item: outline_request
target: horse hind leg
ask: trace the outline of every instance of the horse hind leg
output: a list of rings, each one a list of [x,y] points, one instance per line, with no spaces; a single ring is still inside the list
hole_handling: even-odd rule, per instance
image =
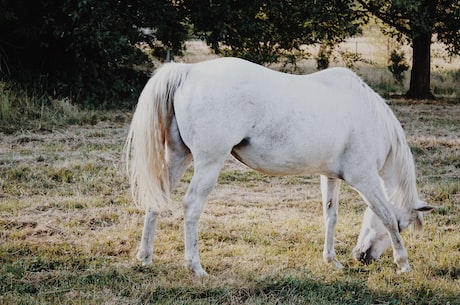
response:
[[[191,163],[192,159],[192,155],[189,149],[182,140],[175,117],[173,117],[172,122],[170,128],[170,133],[167,144],[167,156],[169,176],[170,189],[173,190],[183,175],[185,171]]]
[[[218,175],[223,165],[226,156],[223,155],[221,158],[202,158],[194,156],[194,174],[183,202],[184,207],[185,237],[185,258],[187,268],[192,271],[195,276],[206,276],[207,274],[201,265],[198,247],[198,222],[204,206],[206,198],[217,182]]]
[[[334,178],[329,178],[325,176],[321,175],[321,188],[322,196],[323,214],[325,229],[325,238],[323,254],[323,258],[326,263],[331,264],[334,268],[340,270],[345,268],[337,259],[334,247],[334,235],[335,227],[337,222],[338,214],[338,198],[341,184],[341,180]]]
[[[152,265],[153,247],[153,240],[157,221],[158,217],[158,213],[151,211],[147,211],[144,218],[144,223],[140,245],[139,250],[136,257],[144,266],[148,266]]]
[[[138,260],[144,265],[152,265],[153,247],[153,242],[157,220],[159,215],[157,211],[147,211],[145,215],[141,241],[139,249],[137,256]],[[175,161],[168,163],[169,175],[171,190],[175,187],[190,163],[191,163],[191,155],[182,155],[175,153],[169,153]]]
[[[189,150],[182,141],[177,126],[174,117],[170,129],[170,137],[168,138],[167,149],[167,155],[170,189],[173,190],[188,167],[190,165],[192,158],[191,154]],[[153,242],[158,215],[158,212],[154,211],[147,211],[145,215],[141,241],[137,257],[140,262],[144,265],[152,265],[153,247]]]

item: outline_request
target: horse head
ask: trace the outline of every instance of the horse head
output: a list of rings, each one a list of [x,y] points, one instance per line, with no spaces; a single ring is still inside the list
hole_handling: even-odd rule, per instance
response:
[[[370,208],[367,208],[364,217],[362,226],[357,245],[353,251],[354,258],[359,261],[366,264],[378,259],[382,254],[391,244],[390,238],[388,232],[383,224],[378,217],[374,214]],[[423,226],[423,214],[436,208],[422,201],[418,201],[411,209],[405,210],[395,210],[395,215],[398,222],[399,233],[411,225],[417,230],[421,230]]]

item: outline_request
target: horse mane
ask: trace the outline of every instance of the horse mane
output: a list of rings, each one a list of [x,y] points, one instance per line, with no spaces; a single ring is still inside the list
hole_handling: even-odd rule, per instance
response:
[[[353,82],[360,88],[360,92],[364,95],[366,103],[379,124],[382,126],[386,133],[390,142],[390,149],[384,167],[390,166],[396,177],[392,186],[390,181],[382,181],[388,200],[397,207],[403,209],[410,209],[418,202],[418,194],[416,186],[416,177],[414,160],[403,129],[399,121],[384,99],[371,88],[357,75],[353,72],[354,78]]]

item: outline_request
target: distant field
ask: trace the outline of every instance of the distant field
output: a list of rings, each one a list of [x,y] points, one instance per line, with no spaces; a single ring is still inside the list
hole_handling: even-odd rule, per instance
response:
[[[322,263],[323,228],[318,176],[270,177],[251,171],[230,158],[221,173],[218,186],[211,194],[201,220],[200,243],[203,265],[210,274],[209,279],[196,279],[183,267],[183,217],[179,202],[173,212],[162,216],[157,232],[153,267],[142,268],[135,259],[142,227],[143,213],[131,207],[127,181],[119,158],[131,114],[113,113],[95,125],[72,125],[45,132],[26,131],[0,135],[0,304],[340,304],[460,304],[460,235],[458,231],[460,223],[460,111],[458,104],[446,102],[411,103],[401,100],[391,100],[391,106],[403,122],[418,166],[418,184],[422,197],[440,208],[426,216],[426,225],[423,233],[404,232],[404,237],[413,269],[409,274],[397,275],[388,250],[379,261],[365,267],[350,258],[358,235],[365,204],[347,185],[342,187],[339,222],[336,234],[338,257],[348,267],[341,273]],[[191,175],[189,170],[173,196],[178,201],[182,198]]]
[[[351,38],[341,44],[332,54],[330,66],[346,66],[343,54],[356,54],[364,61],[353,62],[353,70],[357,73],[378,92],[386,97],[403,94],[408,90],[410,77],[410,69],[404,73],[405,77],[402,86],[396,83],[391,73],[387,68],[391,51],[396,50],[404,52],[407,63],[411,65],[412,48],[407,44],[403,45],[382,34],[376,25],[367,25],[362,36]],[[460,56],[449,57],[443,44],[433,43],[431,49],[432,64],[431,83],[432,90],[438,97],[449,98],[460,98]],[[218,57],[212,53],[203,41],[187,41],[185,56],[176,60],[188,62],[198,62]],[[318,52],[318,47],[307,47],[306,49],[311,56],[307,59],[299,61],[296,66],[289,65],[285,68],[278,64],[272,64],[269,68],[278,69],[291,73],[302,74],[316,72],[316,64],[315,57]]]

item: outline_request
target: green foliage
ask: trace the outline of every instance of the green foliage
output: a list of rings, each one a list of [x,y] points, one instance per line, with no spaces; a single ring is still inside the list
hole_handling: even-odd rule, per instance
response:
[[[434,27],[434,31],[437,35],[437,39],[442,42],[446,44],[446,48],[451,55],[460,55],[460,41],[459,37],[460,29],[460,2],[455,0],[445,0],[443,1],[438,1],[438,4],[440,13],[438,17]]]
[[[406,63],[405,56],[404,52],[402,51],[398,53],[396,50],[393,50],[390,56],[390,64],[388,67],[389,70],[392,74],[395,80],[401,85],[404,79],[404,72],[408,70],[410,66]]]
[[[215,52],[245,58],[258,63],[272,63],[292,54],[298,54],[299,58],[304,55],[300,46],[325,42],[332,44],[338,43],[344,39],[359,32],[360,13],[353,9],[353,1],[318,0],[314,1],[281,1],[261,0],[248,2],[243,0],[229,1],[185,0],[185,5],[190,8],[190,18],[196,30],[211,46]]]
[[[33,85],[55,97],[69,97],[76,101],[97,107],[117,104],[121,100],[135,97],[147,79],[146,72],[150,64],[147,55],[140,50],[139,43],[147,43],[153,50],[154,54],[161,54],[166,48],[176,52],[180,49],[186,34],[178,8],[170,1],[134,1],[124,0],[120,1],[70,0],[61,1],[51,0],[46,1],[4,0],[2,4],[6,10],[0,13],[0,69],[2,79],[9,79]]]
[[[318,55],[318,69],[328,66],[331,49],[346,38],[360,32],[360,25],[368,21],[369,13],[377,16],[396,30],[390,32],[401,38],[405,37],[413,42],[423,34],[428,37],[422,44],[430,43],[431,34],[436,32],[438,40],[446,43],[450,54],[458,54],[460,47],[458,38],[460,5],[456,0],[437,1],[421,0],[402,1],[364,0],[303,0],[258,0],[254,1],[236,0],[211,1],[207,0],[185,0],[181,1],[161,0],[152,1],[70,0],[58,1],[0,0],[0,81],[11,81],[21,83],[23,88],[54,98],[70,98],[71,102],[93,107],[111,107],[136,98],[145,82],[152,67],[151,58],[165,59],[166,54],[180,55],[186,38],[191,34],[205,39],[216,53],[245,58],[258,63],[282,62],[295,64],[298,59],[308,56],[302,46],[315,44],[324,46]],[[429,88],[429,83],[424,83],[425,88]],[[414,58],[419,56],[414,51]]]
[[[17,89],[4,82],[0,82],[0,126],[3,127],[11,126],[19,122],[25,123],[26,120],[35,120],[40,118],[44,109],[40,106],[45,99],[41,96],[36,96],[25,91]]]
[[[460,3],[456,0],[430,1],[432,0],[394,0],[390,1],[384,0],[357,0],[364,10],[375,16],[390,26],[388,33],[402,39],[407,39],[411,41],[426,33],[430,34],[436,34],[438,40],[445,43],[450,54],[460,54],[460,43],[458,40],[458,35],[460,28],[459,15],[460,17]]]
[[[460,44],[458,37],[460,30],[460,4],[458,0],[445,0],[441,1],[423,0],[394,0],[390,1],[384,0],[357,0],[356,2],[360,4],[364,12],[374,15],[390,27],[387,33],[396,37],[400,40],[406,39],[412,44],[413,54],[411,77],[409,90],[406,94],[407,97],[419,99],[433,98],[434,97],[430,90],[430,47],[432,38],[435,33],[438,40],[445,43],[450,54],[460,54]]]

